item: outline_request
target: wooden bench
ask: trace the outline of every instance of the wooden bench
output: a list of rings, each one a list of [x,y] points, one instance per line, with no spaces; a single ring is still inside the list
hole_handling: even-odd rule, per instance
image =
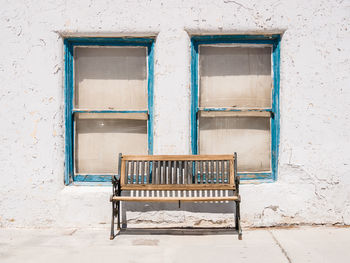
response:
[[[112,206],[111,239],[115,238],[114,231],[114,221],[117,217],[117,227],[120,231],[120,201],[155,202],[186,202],[234,201],[236,203],[235,224],[235,228],[238,232],[238,238],[242,240],[242,232],[240,224],[240,204],[239,185],[240,181],[237,175],[237,154],[232,155],[125,155],[119,154],[119,162],[118,169],[119,177],[112,177],[113,193],[110,199]],[[180,196],[159,196],[155,197],[148,194],[143,196],[123,196],[121,192],[125,190],[144,191],[151,191],[162,190],[171,191],[194,190],[225,190],[234,191],[232,196]]]

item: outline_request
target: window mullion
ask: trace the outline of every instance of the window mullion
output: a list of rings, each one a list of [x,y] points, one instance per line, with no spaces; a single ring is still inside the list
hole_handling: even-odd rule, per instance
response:
[[[243,108],[245,109],[239,108],[214,108],[200,107],[197,109],[197,113],[198,113],[202,116],[212,117],[217,116],[235,116],[240,117],[238,116],[255,117],[271,117],[273,116],[273,112],[272,108]]]

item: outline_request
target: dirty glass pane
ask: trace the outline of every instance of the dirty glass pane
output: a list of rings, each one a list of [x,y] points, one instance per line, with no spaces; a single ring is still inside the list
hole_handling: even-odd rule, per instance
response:
[[[146,47],[76,47],[74,51],[75,89],[75,108],[86,109],[147,109],[147,88]]]
[[[272,78],[271,75],[271,47],[262,47],[216,46],[201,46],[199,56],[200,95],[199,100],[200,107],[226,107],[249,108],[260,108],[271,107]]]
[[[76,118],[75,155],[75,165],[77,173],[100,174],[109,174],[107,173],[117,174],[117,161],[119,153],[128,154],[147,154],[147,120],[129,119],[119,119],[107,118],[104,114],[99,117],[96,114],[94,119],[87,114],[78,114]]]
[[[270,122],[270,118],[266,117],[199,117],[199,150],[200,154],[232,154],[237,151],[238,159],[238,172],[256,172],[271,171],[271,152],[270,148],[271,143]]]

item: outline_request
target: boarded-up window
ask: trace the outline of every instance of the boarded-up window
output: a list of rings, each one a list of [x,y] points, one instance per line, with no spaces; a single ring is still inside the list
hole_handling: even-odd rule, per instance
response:
[[[147,154],[148,143],[147,130],[148,121],[147,110],[148,106],[147,83],[147,47],[110,47],[76,47],[74,51],[74,108],[76,112],[74,117],[75,129],[75,173],[80,174],[117,174],[117,161],[118,153],[129,154]]]
[[[272,106],[272,95],[271,54],[272,50],[270,46],[247,46],[222,45],[206,46],[202,45],[199,50],[199,116],[198,120],[199,138],[199,154],[231,154],[236,151],[238,155],[238,172],[262,172],[271,170],[271,153],[270,110]]]

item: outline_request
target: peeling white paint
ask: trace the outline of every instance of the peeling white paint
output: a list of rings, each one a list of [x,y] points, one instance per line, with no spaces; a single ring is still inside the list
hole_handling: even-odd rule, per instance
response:
[[[110,221],[109,187],[63,186],[64,166],[63,78],[64,70],[62,36],[157,36],[155,51],[155,95],[154,154],[188,154],[190,150],[190,34],[283,33],[281,48],[281,136],[278,180],[274,183],[242,185],[242,218],[244,226],[267,226],[272,225],[310,223],[350,224],[350,25],[350,4],[349,0],[337,1],[284,1],[280,0],[262,1],[191,0],[185,1],[47,1],[39,3],[30,1],[2,1],[0,13],[0,84],[1,125],[0,134],[0,173],[1,177],[0,198],[0,227],[98,226]],[[129,204],[127,216],[130,224],[228,225],[232,223],[231,205],[227,204],[185,204],[179,209],[176,205],[152,204],[147,206],[140,204]]]

